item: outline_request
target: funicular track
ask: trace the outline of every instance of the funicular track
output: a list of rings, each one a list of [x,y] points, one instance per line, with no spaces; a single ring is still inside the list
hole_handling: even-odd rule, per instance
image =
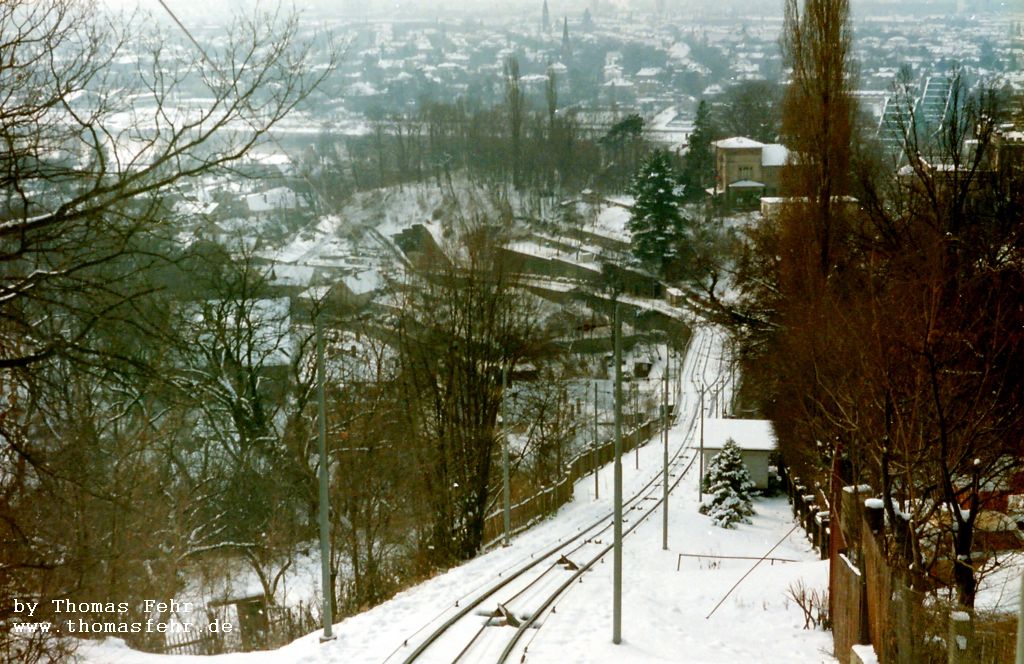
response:
[[[605,535],[613,526],[613,515],[608,513],[579,529],[576,534],[532,553],[510,572],[501,573],[499,579],[463,605],[455,604],[458,610],[420,640],[402,660],[403,664],[430,662],[507,662],[519,650],[528,631],[539,628],[538,621],[553,604],[610,552],[614,544]],[[660,469],[637,491],[623,501],[624,539],[662,506]],[[694,464],[697,454],[693,444],[699,413],[696,402],[683,415],[684,391],[680,386],[677,414],[687,416],[684,439],[670,457],[670,492],[676,488]],[[711,330],[704,330],[688,350],[683,376],[694,384],[705,379],[718,338]],[[384,663],[400,653],[397,649]]]

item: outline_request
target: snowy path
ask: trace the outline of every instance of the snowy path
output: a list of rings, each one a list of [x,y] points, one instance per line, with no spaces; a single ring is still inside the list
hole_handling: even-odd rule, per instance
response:
[[[697,473],[691,471],[669,498],[669,551],[662,551],[661,509],[624,539],[622,645],[611,644],[611,555],[586,574],[539,619],[540,627],[527,635],[526,663],[579,664],[674,662],[721,664],[790,663],[794,664],[833,663],[830,633],[804,630],[802,613],[786,596],[787,586],[801,578],[808,588],[827,588],[827,562],[819,561],[799,529],[787,538],[772,555],[802,562],[761,564],[709,620],[704,618],[727,591],[750,567],[754,561],[684,558],[677,572],[677,553],[761,556],[791,530],[793,522],[785,497],[758,500],[752,523],[730,531],[717,528],[697,512]],[[336,640],[320,645],[317,632],[275,651],[199,658],[145,655],[116,646],[112,641],[82,648],[87,663],[205,662],[251,664],[268,662],[379,664],[401,662],[424,636],[493,582],[498,575],[520,567],[536,553],[572,536],[611,511],[612,474],[610,465],[600,471],[601,499],[594,500],[592,477],[577,482],[574,499],[550,519],[515,538],[511,547],[499,548],[397,595],[387,602],[335,625]],[[721,336],[708,328],[696,331],[691,350],[714,346],[706,363],[700,352],[691,352],[685,362],[680,416],[668,439],[671,451],[691,441],[701,381],[724,391],[720,398],[727,399],[731,387],[721,374]],[[661,470],[662,448],[660,437],[640,449],[640,469],[635,471],[632,455],[623,462],[625,496],[629,496]],[[444,652],[450,662],[458,652],[456,648]]]

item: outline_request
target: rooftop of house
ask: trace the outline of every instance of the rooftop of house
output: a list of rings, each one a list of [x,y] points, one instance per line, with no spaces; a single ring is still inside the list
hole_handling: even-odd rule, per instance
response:
[[[714,146],[720,149],[753,149],[765,147],[765,144],[745,137],[732,137],[712,142]]]
[[[742,450],[759,451],[768,451],[776,449],[776,439],[772,425],[768,420],[719,418],[709,418],[704,420],[703,446],[705,450],[721,450],[728,439],[733,439]]]

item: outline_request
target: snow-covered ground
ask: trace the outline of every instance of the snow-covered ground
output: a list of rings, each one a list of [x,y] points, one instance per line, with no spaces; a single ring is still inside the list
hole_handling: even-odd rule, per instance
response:
[[[758,499],[752,522],[727,531],[712,526],[708,518],[697,513],[697,473],[691,470],[670,498],[669,551],[662,550],[661,514],[646,521],[624,540],[623,643],[612,645],[611,555],[561,597],[531,635],[526,662],[579,663],[687,662],[725,664],[765,662],[803,664],[833,661],[829,632],[804,630],[802,612],[787,597],[787,586],[801,579],[808,588],[823,589],[827,586],[827,562],[820,561],[794,523],[785,498]],[[575,498],[554,516],[516,538],[511,547],[499,548],[401,593],[385,603],[333,626],[337,639],[321,645],[317,632],[275,651],[203,657],[149,655],[130,650],[114,639],[86,644],[80,650],[81,661],[93,664],[176,664],[195,661],[237,664],[334,662],[348,664],[400,662],[418,640],[501,573],[519,567],[536,552],[566,538],[611,509],[612,477],[610,466],[599,471],[600,499],[595,501],[592,477],[584,478],[575,486]],[[624,485],[627,496],[660,471],[662,448],[658,439],[641,449],[639,470],[635,470],[632,453],[624,462]],[[761,563],[711,617],[707,617],[718,602],[755,561],[684,557],[677,554],[761,556],[781,541],[771,556],[797,562]],[[669,434],[670,448],[674,450],[692,438],[693,420],[683,416]],[[694,386],[685,381],[681,413],[692,411],[697,399]]]

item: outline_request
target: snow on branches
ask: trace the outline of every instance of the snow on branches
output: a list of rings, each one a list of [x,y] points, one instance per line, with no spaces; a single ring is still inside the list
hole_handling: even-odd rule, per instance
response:
[[[710,495],[701,505],[699,509],[700,513],[710,516],[715,525],[725,528],[733,528],[736,523],[749,523],[748,517],[754,513],[750,493],[755,487],[742,460],[740,448],[731,437],[726,442],[721,452],[713,458],[703,479],[704,491]]]

